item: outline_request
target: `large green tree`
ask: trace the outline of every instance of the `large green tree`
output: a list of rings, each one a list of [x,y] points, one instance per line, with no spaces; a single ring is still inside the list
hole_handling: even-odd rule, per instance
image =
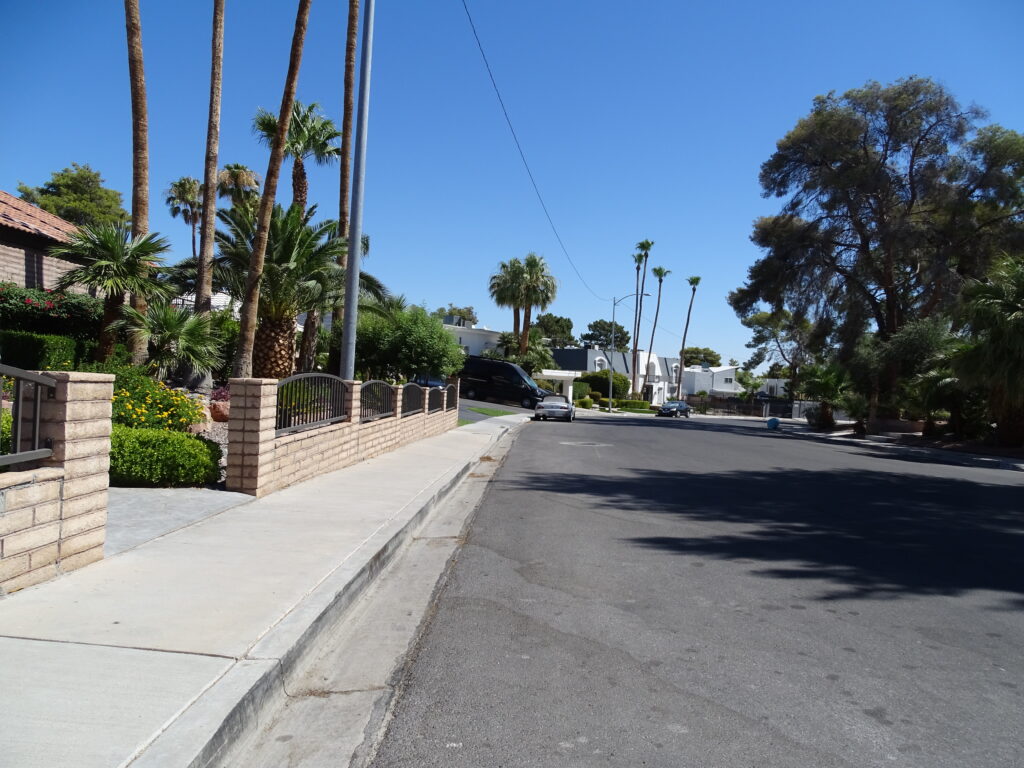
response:
[[[532,252],[527,255],[523,261],[524,274],[520,301],[523,311],[523,325],[520,340],[520,354],[525,355],[530,345],[531,315],[534,306],[542,310],[546,309],[554,300],[557,294],[557,281],[549,270],[544,258]]]
[[[629,348],[631,335],[619,322],[614,322],[614,334],[612,321],[606,320],[597,320],[588,324],[588,332],[580,335],[580,341],[591,344],[600,349],[626,353]]]
[[[412,377],[421,373],[447,376],[456,372],[463,366],[464,355],[456,340],[444,329],[440,320],[429,315],[422,307],[413,306],[390,313],[361,313],[356,343],[356,368],[367,378],[395,380]]]
[[[543,337],[549,338],[553,348],[560,348],[577,346],[577,342],[573,335],[573,321],[568,317],[558,316],[550,313],[539,314],[533,326],[538,329]]]
[[[765,362],[770,362],[774,368],[785,366],[788,372],[786,376],[792,379],[790,383],[791,390],[797,386],[800,370],[805,363],[811,360],[813,348],[812,344],[813,326],[806,318],[796,317],[783,308],[777,312],[755,312],[743,318],[741,322],[752,331],[752,339],[745,346],[754,351],[744,366],[747,370],[752,370]]]
[[[442,320],[448,316],[460,317],[471,325],[475,325],[478,321],[478,317],[474,307],[470,306],[461,307],[449,302],[448,307],[439,307],[432,313],[432,316]]]
[[[691,346],[684,348],[683,355],[688,364],[702,364],[706,362],[709,366],[713,367],[722,366],[722,355],[711,348]]]
[[[787,198],[779,214],[758,219],[751,239],[766,252],[750,269],[746,284],[729,295],[730,304],[744,318],[766,303],[773,312],[786,309],[815,323],[848,353],[871,325],[884,341],[908,322],[952,309],[965,279],[983,276],[998,249],[1019,245],[1024,239],[1024,136],[995,125],[980,126],[984,113],[977,107],[964,108],[940,85],[927,78],[909,77],[886,87],[874,81],[840,96],[832,93],[815,98],[812,110],[778,143],[776,152],[761,167],[760,180],[765,197]],[[900,375],[899,366],[891,365],[879,379],[880,398],[888,409]]]
[[[123,206],[121,193],[103,186],[101,175],[87,164],[72,163],[71,167],[53,172],[49,181],[39,187],[32,187],[19,182],[17,189],[22,199],[77,225],[119,224],[128,221],[129,215]]]
[[[523,285],[525,281],[525,270],[523,262],[516,257],[506,262],[500,262],[497,272],[490,277],[488,286],[489,294],[497,306],[505,308],[511,308],[513,312],[513,333],[517,339],[521,337],[521,318]]]

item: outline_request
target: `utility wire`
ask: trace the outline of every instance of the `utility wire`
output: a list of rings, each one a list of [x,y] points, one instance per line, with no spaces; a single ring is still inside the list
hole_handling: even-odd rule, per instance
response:
[[[534,176],[529,165],[523,149],[519,140],[485,52],[466,0],[461,0],[474,37],[496,95],[527,174],[540,204],[558,243],[577,276],[590,293],[600,301],[610,301],[610,299],[600,296],[592,289],[576,266],[565,245],[550,214]]]

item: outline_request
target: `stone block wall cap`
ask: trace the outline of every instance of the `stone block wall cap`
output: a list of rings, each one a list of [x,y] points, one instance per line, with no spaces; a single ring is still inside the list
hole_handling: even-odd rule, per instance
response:
[[[229,385],[235,384],[248,385],[259,385],[263,386],[276,385],[279,381],[278,379],[264,378],[231,378],[229,381]]]
[[[54,480],[58,480],[64,477],[64,470],[60,467],[54,467],[50,468],[43,468],[21,471],[11,471],[0,474],[0,491],[20,485],[32,483],[37,483]]]
[[[113,383],[116,377],[112,374],[93,372],[57,371],[34,371],[33,373],[51,378],[58,382],[89,383]]]

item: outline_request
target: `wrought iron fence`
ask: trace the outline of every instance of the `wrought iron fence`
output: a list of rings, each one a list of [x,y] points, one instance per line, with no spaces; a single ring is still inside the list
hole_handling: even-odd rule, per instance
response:
[[[422,387],[414,383],[407,383],[402,390],[402,415],[407,416],[422,412],[424,408],[424,391]]]
[[[457,406],[457,389],[454,384],[449,384],[445,389],[447,394],[447,398],[445,406],[445,410],[448,411],[455,409]]]
[[[444,397],[443,394],[443,390],[439,388],[430,388],[428,394],[428,413],[434,413],[442,410]]]
[[[347,385],[340,377],[318,373],[308,373],[293,376],[279,381],[275,426],[277,436],[301,431],[344,421],[350,416],[346,411]]]
[[[391,385],[383,381],[371,380],[362,384],[360,391],[360,421],[366,422],[394,416],[395,391]]]
[[[3,382],[5,396],[9,391],[12,401],[10,428],[3,428],[4,416],[0,410],[0,467],[47,458],[52,455],[52,440],[40,438],[41,405],[45,389],[49,398],[55,395],[56,381],[51,378],[0,364],[0,378]],[[31,420],[26,419],[23,409],[30,401],[32,405]]]

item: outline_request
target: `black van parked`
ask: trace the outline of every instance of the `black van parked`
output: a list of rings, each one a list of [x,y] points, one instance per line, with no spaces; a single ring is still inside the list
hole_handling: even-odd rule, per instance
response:
[[[489,399],[516,403],[524,408],[533,409],[546,392],[519,366],[509,362],[472,356],[466,358],[463,370],[459,374],[461,396],[467,399]]]

